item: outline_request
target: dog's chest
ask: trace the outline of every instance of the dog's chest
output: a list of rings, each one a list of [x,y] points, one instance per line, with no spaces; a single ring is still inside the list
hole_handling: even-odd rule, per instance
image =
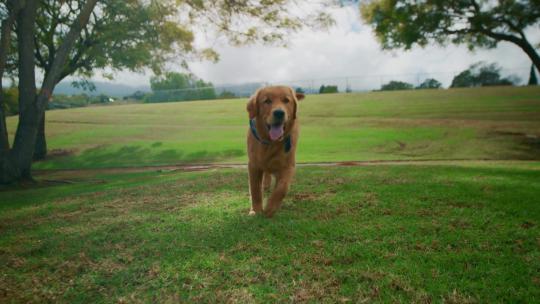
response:
[[[273,171],[269,169],[275,169],[288,166],[290,163],[290,158],[292,155],[293,151],[285,151],[283,144],[280,144],[273,147],[267,147],[261,154],[261,158],[260,160],[266,170]]]

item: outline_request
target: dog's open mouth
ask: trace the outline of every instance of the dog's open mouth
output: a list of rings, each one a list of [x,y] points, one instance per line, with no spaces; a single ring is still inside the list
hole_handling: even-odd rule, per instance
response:
[[[273,124],[266,127],[268,127],[270,139],[273,141],[279,140],[282,137],[284,133],[284,125],[282,124]]]

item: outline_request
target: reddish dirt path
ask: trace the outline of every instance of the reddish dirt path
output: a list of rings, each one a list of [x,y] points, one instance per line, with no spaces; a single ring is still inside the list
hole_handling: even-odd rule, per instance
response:
[[[246,168],[247,164],[179,164],[177,165],[149,166],[131,167],[98,168],[92,169],[63,169],[35,170],[34,173],[37,176],[41,176],[51,174],[63,173],[71,175],[109,173],[122,173],[156,171],[170,172],[173,171],[205,171],[217,169],[238,168]],[[327,167],[340,166],[344,167],[361,166],[386,165],[448,165],[494,163],[520,163],[537,162],[537,160],[493,160],[483,159],[475,160],[454,159],[450,160],[395,160],[357,161],[335,162],[301,163],[297,163],[297,167]]]

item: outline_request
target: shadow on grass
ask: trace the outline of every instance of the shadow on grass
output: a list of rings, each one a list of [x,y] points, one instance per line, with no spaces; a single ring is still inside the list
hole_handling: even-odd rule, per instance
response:
[[[187,153],[181,150],[171,149],[153,149],[162,145],[154,143],[151,148],[136,146],[123,146],[115,150],[101,146],[88,149],[77,155],[71,155],[64,157],[56,157],[40,164],[40,168],[44,169],[60,167],[65,168],[103,168],[112,167],[135,166],[150,164],[168,164],[214,162],[240,157],[245,155],[245,151],[240,149],[231,149],[220,151],[213,151],[203,150]]]
[[[495,131],[487,133],[487,137],[497,140],[501,142],[514,142],[513,149],[508,151],[503,155],[501,157],[505,159],[530,160],[540,160],[540,138],[535,134],[528,134],[521,132]]]

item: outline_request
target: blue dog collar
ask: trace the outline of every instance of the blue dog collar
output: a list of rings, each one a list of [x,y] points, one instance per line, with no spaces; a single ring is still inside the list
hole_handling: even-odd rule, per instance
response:
[[[259,136],[256,129],[256,123],[255,119],[250,119],[249,122],[251,132],[255,138],[256,140],[265,145],[267,145],[271,144],[271,142],[266,140],[262,140]],[[292,146],[291,137],[289,134],[284,140],[284,148],[286,153],[288,153]]]

